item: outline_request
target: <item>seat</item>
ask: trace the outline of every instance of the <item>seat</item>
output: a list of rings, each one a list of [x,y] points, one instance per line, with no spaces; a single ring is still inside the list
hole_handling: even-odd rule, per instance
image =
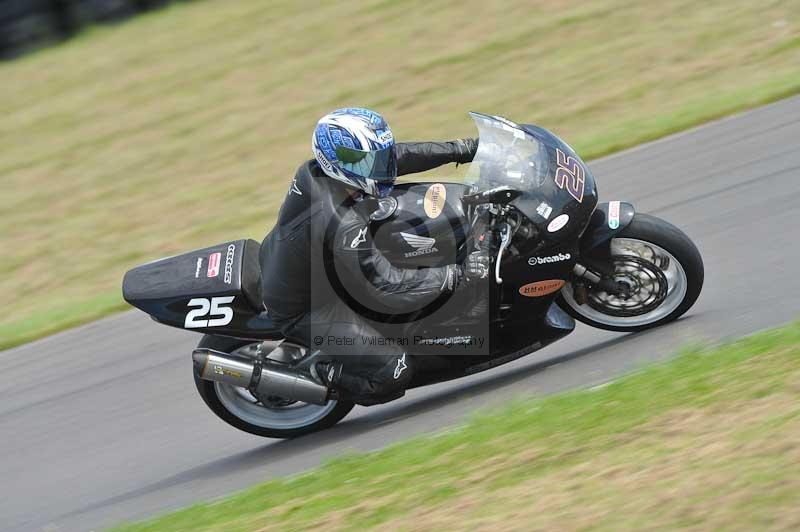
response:
[[[249,304],[259,313],[264,311],[262,294],[261,289],[261,268],[259,258],[261,244],[254,240],[250,239],[245,241],[242,263],[241,282],[241,288],[244,295]]]

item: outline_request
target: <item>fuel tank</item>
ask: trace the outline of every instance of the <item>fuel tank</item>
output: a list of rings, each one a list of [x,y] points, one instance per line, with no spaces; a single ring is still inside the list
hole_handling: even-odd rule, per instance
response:
[[[409,268],[420,267],[435,267],[462,261],[466,255],[466,237],[470,231],[461,198],[469,188],[463,183],[409,183],[396,185],[390,197],[381,200],[381,208],[373,216],[371,227],[374,242],[391,263],[399,267]]]

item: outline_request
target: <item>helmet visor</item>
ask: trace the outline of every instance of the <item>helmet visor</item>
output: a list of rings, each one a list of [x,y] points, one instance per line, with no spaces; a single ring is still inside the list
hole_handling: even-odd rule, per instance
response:
[[[393,145],[379,150],[367,151],[358,150],[341,146],[336,146],[336,153],[340,166],[345,170],[363,178],[372,179],[380,183],[393,183],[397,175],[397,162]]]

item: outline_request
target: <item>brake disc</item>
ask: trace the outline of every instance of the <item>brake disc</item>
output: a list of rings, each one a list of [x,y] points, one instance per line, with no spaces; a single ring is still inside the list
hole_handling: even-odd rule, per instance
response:
[[[627,297],[610,294],[604,291],[593,291],[589,294],[588,301],[589,306],[598,311],[608,315],[622,317],[643,315],[655,309],[665,300],[668,290],[668,281],[662,270],[656,265],[642,258],[630,255],[615,255],[611,257],[615,270],[613,281],[629,286],[629,293]]]

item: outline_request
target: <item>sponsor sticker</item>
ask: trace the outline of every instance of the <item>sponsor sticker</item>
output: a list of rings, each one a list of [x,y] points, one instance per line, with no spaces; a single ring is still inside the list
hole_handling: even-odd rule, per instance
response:
[[[564,286],[565,282],[564,280],[556,279],[551,280],[547,280],[535,282],[524,285],[519,288],[519,292],[522,296],[529,297],[541,297],[555,292],[559,290]]]
[[[444,337],[430,337],[414,336],[414,344],[418,345],[441,346],[449,348],[457,345],[466,347],[471,346],[476,346],[483,347],[485,340],[485,338],[468,335],[458,335],[460,336]]]
[[[541,202],[537,208],[536,212],[545,219],[549,219],[553,209],[550,205],[545,202]]]
[[[528,264],[532,266],[546,264],[555,263],[565,261],[571,259],[571,254],[567,253],[565,254],[559,253],[555,255],[544,257],[530,257],[528,260]]]
[[[410,233],[401,232],[400,235],[410,247],[414,248],[414,251],[403,254],[406,258],[429,254],[431,253],[438,252],[438,250],[435,246],[436,242],[434,238],[426,237]]]
[[[235,251],[235,245],[230,244],[227,249],[225,265],[224,276],[224,282],[227,284],[231,284],[232,280],[232,272],[233,262]]]
[[[195,278],[199,278],[202,266],[203,257],[198,257],[196,263]]]
[[[221,258],[221,252],[213,253],[209,256],[207,270],[207,277],[210,278],[217,277],[219,273],[219,269]]]
[[[611,229],[618,229],[620,224],[620,201],[612,201],[609,203],[608,222],[608,227]]]
[[[446,189],[444,185],[439,183],[437,183],[430,186],[427,191],[424,198],[424,209],[429,218],[434,219],[441,215],[446,199]]]
[[[563,228],[567,224],[569,220],[569,216],[566,214],[561,214],[555,218],[548,224],[547,229],[550,233],[556,232]]]

